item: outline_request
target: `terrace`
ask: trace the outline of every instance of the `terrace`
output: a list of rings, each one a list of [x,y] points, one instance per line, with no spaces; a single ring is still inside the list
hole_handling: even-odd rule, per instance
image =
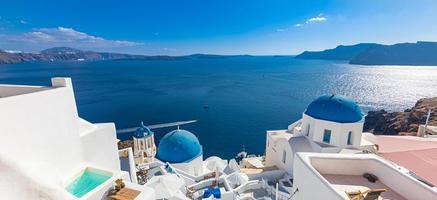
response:
[[[299,153],[294,166],[294,186],[299,189],[299,195],[301,199],[315,199],[319,198],[326,199],[349,199],[346,193],[357,192],[364,192],[370,189],[387,189],[387,191],[381,193],[379,199],[416,199],[420,200],[433,199],[437,199],[437,191],[414,178],[407,172],[400,170],[398,167],[378,156],[373,154],[325,154]],[[373,182],[362,175],[366,173],[371,174],[376,177],[376,181]],[[314,188],[318,188],[318,193],[312,192]]]
[[[59,87],[72,87],[70,79],[60,78],[52,78],[51,83],[52,81],[52,85],[51,87],[41,86],[19,85],[0,84],[0,98],[3,98],[16,96],[34,93],[55,89]]]
[[[321,174],[334,188],[338,193],[343,194],[347,192],[351,192],[360,191],[362,192],[367,191],[370,189],[388,189],[387,191],[382,193],[381,196],[382,199],[387,199],[406,200],[406,199],[381,182],[379,180],[373,183],[369,181],[360,175],[345,175],[325,174]]]
[[[0,98],[10,97],[15,96],[32,93],[49,90],[54,88],[38,86],[34,86],[14,85],[10,85],[0,84]]]

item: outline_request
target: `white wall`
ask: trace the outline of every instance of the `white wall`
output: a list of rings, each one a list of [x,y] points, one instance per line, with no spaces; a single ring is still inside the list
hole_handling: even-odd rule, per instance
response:
[[[266,135],[265,158],[265,166],[274,166],[275,162],[276,159],[274,155],[276,155],[276,149],[273,148],[274,142],[270,134],[268,132]]]
[[[338,194],[333,194],[334,189],[331,189],[328,182],[320,174],[358,175],[365,173],[371,173],[376,175],[382,183],[389,187],[389,189],[408,199],[426,200],[429,199],[437,199],[437,192],[410,176],[398,170],[392,164],[373,154],[298,154],[295,163],[294,186],[299,188],[299,195],[297,199],[315,199],[324,197],[324,199],[341,199]],[[321,192],[315,193],[310,190],[315,188]]]
[[[16,158],[3,154],[8,152],[0,152],[0,187],[1,199],[33,200],[34,199],[51,199],[56,200],[61,199],[65,200],[72,199],[70,194],[62,187],[62,181],[56,171],[56,169],[52,169],[50,165],[44,165],[44,163],[32,163],[31,167],[20,165]]]
[[[302,131],[304,134],[308,133],[308,123],[310,126],[309,135],[307,135],[315,141],[323,142],[323,134],[325,129],[331,130],[331,139],[330,144],[337,146],[341,148],[354,147],[359,148],[361,143],[361,136],[363,128],[363,122],[351,123],[342,123],[332,122],[324,120],[315,119],[310,116],[303,114],[302,123]],[[347,145],[348,135],[349,131],[352,131],[353,135],[352,139],[354,143],[351,145]]]
[[[286,138],[274,138],[270,136],[268,136],[267,143],[268,141],[270,146],[266,147],[266,158],[265,165],[268,167],[276,166],[278,168],[285,171],[290,174],[292,174],[293,166],[294,153],[293,153],[288,141]],[[286,161],[284,164],[282,159],[284,150],[286,153]]]
[[[96,124],[96,129],[88,133],[81,136],[81,140],[83,151],[83,156],[86,163],[95,166],[97,166],[116,171],[120,171],[120,162],[118,153],[118,149],[116,141],[116,134],[115,125],[112,123],[106,123],[102,124]]]
[[[268,146],[266,146],[266,155],[265,166],[270,167],[275,166],[279,169],[284,171],[291,175],[292,173],[293,175],[293,163],[295,155],[295,152],[293,152],[288,140],[290,140],[288,138],[284,137],[273,137],[269,134],[267,134],[267,138]],[[285,164],[283,161],[283,156],[284,150],[286,155]]]
[[[67,78],[53,78],[52,87],[0,86],[0,178],[0,193],[9,195],[11,199],[68,199],[74,197],[65,191],[64,186],[74,175],[91,165],[97,168],[107,169],[116,173],[120,171],[119,160],[116,139],[115,127],[113,123],[94,125],[78,117],[71,79]],[[112,182],[108,181],[103,187],[108,188],[112,186]],[[103,191],[98,190],[99,194]],[[99,195],[98,199],[103,196]]]
[[[135,183],[136,184],[138,183],[138,179],[136,173],[137,170],[136,169],[134,157],[132,148],[128,147],[128,148],[121,149],[117,152],[119,152],[119,158],[123,156],[128,156],[129,165],[129,169],[128,174],[130,175],[129,182]],[[150,166],[152,165],[147,165]],[[123,174],[123,171],[122,172]]]
[[[267,171],[260,173],[247,174],[247,175],[249,178],[249,180],[259,180],[263,179],[271,181],[280,179],[281,178],[285,175],[285,171],[283,170],[270,170],[268,171]]]
[[[61,176],[65,177],[80,169],[83,160],[82,155],[81,145],[78,132],[78,116],[72,87],[70,79],[66,79],[65,86],[41,91],[3,98],[0,98],[0,131],[1,135],[0,144],[0,152],[7,152],[12,156],[18,158],[27,165],[30,163],[43,161],[51,164],[60,172]]]
[[[299,190],[292,199],[297,200],[310,200],[315,199],[344,200],[338,193],[331,189],[327,181],[317,176],[309,166],[305,163],[306,161],[299,154],[297,155],[294,163],[293,186],[293,192],[297,189]]]
[[[178,169],[194,176],[198,176],[203,174],[203,159],[202,155],[198,156],[198,157],[187,163],[172,163],[171,165],[176,168]]]
[[[382,161],[371,155],[367,156],[355,157],[343,157],[331,159],[327,158],[314,158],[310,160],[314,166],[320,173],[329,174],[361,175],[366,172],[376,175],[381,182],[397,193],[408,199],[426,200],[427,199],[437,199],[437,191],[432,192],[430,188],[404,173],[399,171],[386,161]]]

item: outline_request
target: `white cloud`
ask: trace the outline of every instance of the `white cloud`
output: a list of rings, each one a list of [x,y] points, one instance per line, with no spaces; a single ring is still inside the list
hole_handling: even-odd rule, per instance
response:
[[[306,21],[307,25],[308,23],[319,22],[326,21],[327,19],[326,17],[322,16],[319,16],[311,18]]]
[[[298,23],[293,26],[297,27],[301,27],[305,25],[318,23],[323,22],[327,20],[327,17],[322,14],[324,13],[320,13],[318,16],[312,17],[308,19],[303,23]]]
[[[20,23],[23,24],[27,24],[27,21],[23,20],[20,20]]]
[[[18,42],[36,43],[54,46],[63,45],[61,46],[84,47],[93,47],[97,48],[112,47],[128,47],[142,45],[143,43],[121,40],[108,40],[101,37],[90,35],[86,33],[77,31],[72,28],[59,27],[57,28],[44,28],[34,29],[33,31],[18,35],[8,37],[9,41]]]
[[[284,32],[288,31],[288,29],[282,28],[278,28],[277,30],[276,28],[276,32]]]

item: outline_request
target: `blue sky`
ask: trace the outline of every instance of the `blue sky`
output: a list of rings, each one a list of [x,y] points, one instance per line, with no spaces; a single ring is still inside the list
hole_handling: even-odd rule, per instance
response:
[[[304,0],[300,1],[288,0],[213,0],[128,0],[124,1],[118,0],[93,1],[89,0],[61,1],[48,0],[44,1],[0,0],[0,49],[22,50],[32,52],[55,46],[70,46],[82,49],[91,50],[155,55],[159,54],[180,55],[195,53],[271,55],[276,54],[290,55],[299,53],[304,50],[318,50],[335,47],[340,44],[352,44],[362,42],[375,42],[387,44],[402,42],[414,42],[418,40],[437,41],[437,1],[433,0]]]

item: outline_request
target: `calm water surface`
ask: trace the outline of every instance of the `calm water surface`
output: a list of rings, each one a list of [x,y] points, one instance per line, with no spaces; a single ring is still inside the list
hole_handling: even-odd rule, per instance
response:
[[[265,146],[265,131],[271,129],[285,129],[288,124],[298,119],[309,103],[319,95],[332,93],[346,95],[356,100],[365,111],[383,108],[392,111],[403,110],[412,106],[419,98],[437,96],[437,67],[399,66],[367,66],[349,65],[344,62],[334,61],[297,60],[290,57],[235,57],[237,58],[169,61],[141,61],[135,60],[119,61],[79,62],[55,63],[30,63],[11,65],[0,65],[0,83],[15,84],[50,85],[50,77],[59,76],[72,76],[79,113],[82,117],[92,122],[115,122],[118,128],[137,126],[142,120],[147,124],[153,124],[184,120],[197,119],[197,123],[182,127],[197,135],[204,148],[204,156],[217,155],[229,158],[241,150],[243,144],[250,153],[262,154]],[[171,129],[159,129],[154,131],[158,139]],[[209,109],[204,109],[203,105],[209,105]]]

